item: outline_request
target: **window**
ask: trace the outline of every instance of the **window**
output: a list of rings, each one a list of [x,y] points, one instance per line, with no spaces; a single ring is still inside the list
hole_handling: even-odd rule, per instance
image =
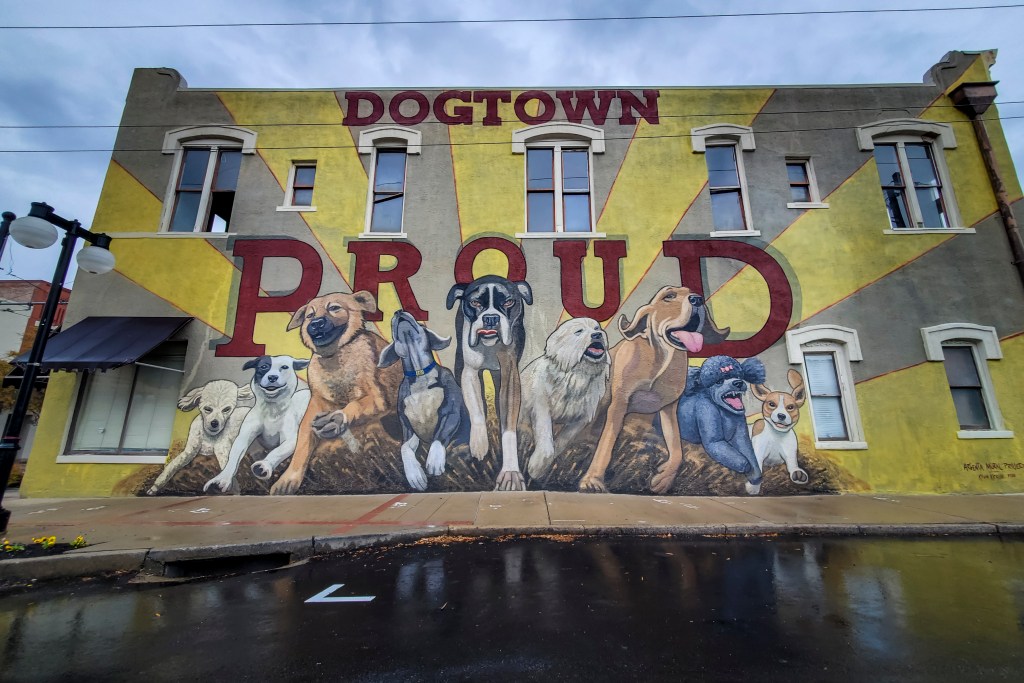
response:
[[[986,361],[999,360],[1002,356],[995,328],[965,323],[955,323],[936,326],[922,329],[927,360],[936,362],[942,361],[959,427],[958,438],[1011,438],[1014,433],[1005,429]]]
[[[952,129],[948,124],[908,119],[900,119],[880,122],[856,129],[861,150],[873,151],[883,198],[888,215],[890,233],[912,232],[947,231],[959,225],[957,210],[941,149],[957,147]]]
[[[828,204],[821,202],[811,159],[794,157],[786,159],[786,167],[790,193],[790,200],[787,204],[787,208],[803,209],[812,208],[828,208]]]
[[[255,149],[255,133],[245,129],[230,127],[190,127],[168,132],[165,136],[163,152],[176,157],[162,223],[163,230],[176,233],[226,232],[229,228],[243,154],[252,154]]]
[[[421,149],[421,132],[392,125],[360,132],[359,140],[359,153],[371,155],[368,183],[368,193],[365,228],[362,237],[405,237],[404,222],[406,200],[408,155],[419,154]]]
[[[316,211],[312,201],[317,167],[315,162],[295,162],[291,167],[288,178],[284,205],[276,208],[280,211]]]
[[[167,455],[184,366],[185,342],[166,342],[134,364],[103,372],[82,373],[74,417],[66,450],[70,454],[143,455]]]
[[[604,135],[602,129],[576,124],[552,123],[518,130],[513,133],[513,152],[524,154],[526,167],[525,198],[526,209],[525,230],[519,237],[600,237],[595,231],[593,193],[592,154],[604,152]]]
[[[863,360],[856,331],[851,329],[833,325],[815,325],[791,330],[786,333],[787,350],[790,363],[804,365],[804,376],[807,383],[816,449],[867,449],[861,424],[850,363]]]
[[[753,128],[732,124],[721,123],[691,129],[691,141],[694,153],[704,153],[708,174],[708,180],[713,228],[710,236],[755,236],[759,234],[752,226],[749,198],[741,152],[755,150]]]

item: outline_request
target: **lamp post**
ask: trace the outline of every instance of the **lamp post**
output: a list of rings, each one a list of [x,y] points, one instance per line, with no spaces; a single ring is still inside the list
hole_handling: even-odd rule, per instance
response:
[[[20,435],[28,409],[34,383],[39,373],[45,349],[76,242],[80,238],[90,243],[78,255],[79,268],[97,274],[109,272],[114,266],[114,257],[109,250],[111,239],[108,235],[87,230],[76,220],[68,220],[54,213],[53,208],[43,202],[33,202],[29,215],[10,221],[8,212],[3,214],[4,223],[9,223],[10,234],[16,242],[30,248],[47,248],[58,239],[58,228],[65,232],[61,250],[41,316],[37,333],[30,352],[15,404],[0,442],[0,532],[5,532],[11,513],[2,507],[3,496],[21,443]]]

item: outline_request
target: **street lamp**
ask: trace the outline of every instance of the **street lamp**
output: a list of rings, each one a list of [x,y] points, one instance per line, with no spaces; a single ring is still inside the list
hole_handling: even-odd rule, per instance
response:
[[[47,248],[59,237],[58,228],[65,232],[61,250],[41,317],[37,334],[33,343],[14,407],[6,425],[0,445],[0,532],[6,531],[10,512],[2,507],[3,496],[17,454],[21,445],[20,435],[27,412],[34,383],[39,373],[50,329],[52,325],[77,239],[81,238],[91,244],[82,249],[78,257],[79,268],[98,275],[110,271],[114,266],[114,256],[108,251],[111,239],[108,235],[87,230],[76,220],[68,220],[55,214],[52,207],[42,202],[33,202],[29,215],[14,219],[12,214],[3,213],[4,223],[9,225],[10,236],[18,243],[30,248]]]

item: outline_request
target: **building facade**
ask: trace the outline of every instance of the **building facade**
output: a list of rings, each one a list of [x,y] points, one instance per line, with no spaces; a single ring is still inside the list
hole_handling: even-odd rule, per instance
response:
[[[189,88],[173,69],[136,70],[93,226],[112,236],[117,271],[103,276],[79,275],[61,341],[45,360],[54,369],[22,495],[293,494],[539,489],[647,494],[782,495],[829,492],[1004,492],[1024,490],[1020,416],[1024,407],[1024,288],[1011,256],[1012,205],[1022,197],[994,105],[968,114],[963,95],[990,89],[995,53],[950,52],[917,84],[639,89],[219,90]]]

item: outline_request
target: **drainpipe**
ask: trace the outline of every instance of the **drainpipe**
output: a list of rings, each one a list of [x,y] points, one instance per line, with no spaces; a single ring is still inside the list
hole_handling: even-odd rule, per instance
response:
[[[951,92],[949,96],[954,105],[970,118],[982,155],[1013,257],[1012,261],[1024,285],[1024,245],[1018,224],[1013,212],[1004,180],[999,168],[983,116],[996,97],[996,81],[963,83]]]

